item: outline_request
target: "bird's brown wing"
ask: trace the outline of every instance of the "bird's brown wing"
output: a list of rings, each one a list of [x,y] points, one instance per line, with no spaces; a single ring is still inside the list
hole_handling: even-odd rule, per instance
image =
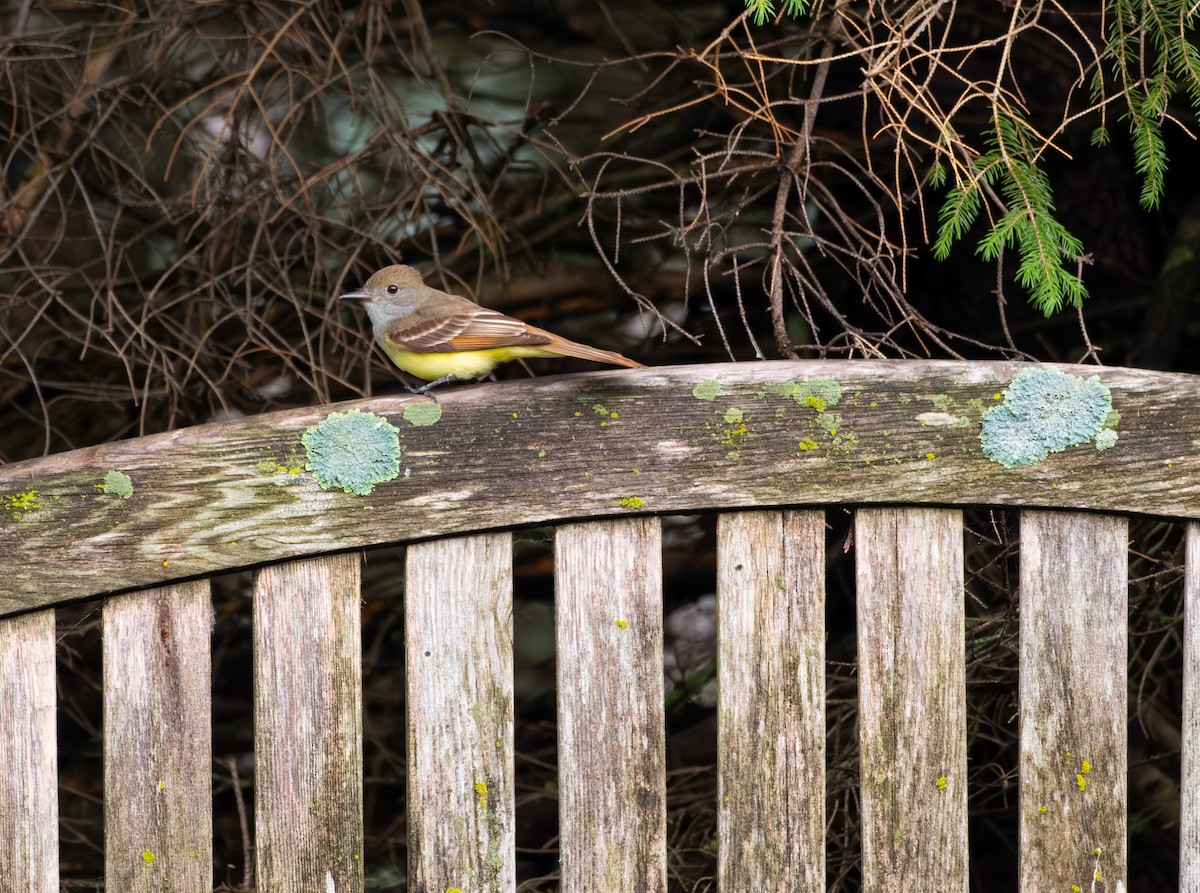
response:
[[[549,343],[550,337],[545,333],[531,329],[525,323],[496,311],[480,307],[462,299],[448,308],[444,302],[433,312],[416,311],[389,324],[386,330],[387,340],[403,349],[416,352],[452,352],[476,350],[522,345],[533,346]]]

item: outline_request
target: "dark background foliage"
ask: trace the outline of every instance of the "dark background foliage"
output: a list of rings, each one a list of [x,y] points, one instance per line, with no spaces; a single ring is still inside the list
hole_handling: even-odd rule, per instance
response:
[[[1101,59],[1113,17],[1100,6],[967,3],[817,4],[806,16],[753,26],[736,3],[627,2],[491,3],[253,2],[83,4],[61,0],[13,0],[0,16],[0,462],[249,413],[398,390],[398,376],[369,345],[364,320],[330,300],[388,262],[417,264],[433,282],[572,337],[658,364],[787,357],[1015,357],[1195,370],[1200,191],[1186,96],[1161,109],[1169,168],[1162,202],[1143,207],[1140,156],[1122,123],[1122,80]],[[980,512],[968,537],[973,889],[1012,890],[1016,832],[1015,531],[1009,517]],[[1136,529],[1130,630],[1134,890],[1172,889],[1178,803],[1179,533],[1149,520]],[[1055,219],[1083,242],[1084,255],[1060,259],[1089,289],[1085,304],[1045,316],[1017,280],[1018,253],[985,264],[973,247],[1009,206],[998,186],[945,262],[930,257],[943,200],[985,150],[998,107],[1046,137],[1032,156],[1052,187]],[[373,889],[404,889],[401,578],[395,549],[370,553],[365,596],[368,875]],[[517,618],[521,871],[527,889],[553,888],[555,789],[547,533],[534,530],[521,540]],[[84,757],[63,764],[63,855],[68,886],[91,890],[100,871],[96,605],[61,611],[62,734]],[[253,797],[245,575],[218,581],[214,645],[218,883],[244,887],[246,856],[234,792]],[[830,515],[830,887],[857,889],[852,554],[846,555],[848,516]],[[671,701],[671,868],[679,890],[712,889],[714,797],[712,712],[696,696],[713,669],[702,653]],[[713,586],[711,520],[670,522],[668,607],[691,609]],[[1112,141],[1097,147],[1092,135],[1104,121]]]

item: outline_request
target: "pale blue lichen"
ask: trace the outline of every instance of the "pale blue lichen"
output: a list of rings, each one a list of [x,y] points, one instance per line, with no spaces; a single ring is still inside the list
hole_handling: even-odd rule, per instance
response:
[[[980,439],[984,454],[990,459],[1008,467],[1031,464],[1045,459],[1049,453],[1062,451],[1071,446],[1088,442],[1097,437],[1112,410],[1111,392],[1095,375],[1087,379],[1044,368],[1033,368],[1020,372],[1005,391],[1002,403],[987,410],[983,416]],[[1104,441],[1110,446],[1116,441],[1114,433]]]
[[[412,402],[405,406],[403,417],[408,423],[416,427],[432,426],[440,420],[442,413],[441,405],[433,401]]]
[[[106,473],[103,482],[97,485],[97,489],[108,495],[114,495],[128,500],[133,494],[133,488],[130,476],[120,471],[111,470]]]
[[[322,422],[306,431],[302,437],[307,457],[305,468],[312,473],[322,488],[326,490],[336,488],[359,495],[369,495],[376,484],[396,478],[399,474],[399,432],[387,419],[371,413],[352,410],[345,413],[332,413]]]

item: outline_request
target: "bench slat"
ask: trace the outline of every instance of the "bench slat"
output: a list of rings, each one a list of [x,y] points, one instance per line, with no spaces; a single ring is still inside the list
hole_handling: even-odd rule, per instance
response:
[[[408,547],[406,561],[405,611],[408,725],[408,782],[410,889],[443,891],[456,888],[500,893],[515,889],[515,805],[512,622],[512,537],[508,532],[426,542]]]
[[[1022,891],[1126,888],[1127,690],[1127,520],[1122,517],[1063,512],[1025,511],[1020,522],[1020,882]]]
[[[360,558],[357,552],[267,566],[260,571],[254,583],[253,614],[255,726],[255,801],[257,890],[263,893],[336,890],[340,893],[363,889],[362,707],[361,703]]]
[[[55,660],[55,611],[50,609],[0,620],[0,842],[0,877],[5,888],[33,893],[59,893],[59,835]]]
[[[823,511],[725,513],[718,524],[719,700],[719,885],[722,890],[820,891],[825,889],[825,614],[824,515]]]
[[[106,603],[103,609],[104,766],[105,860],[107,889],[137,893],[171,889],[206,890],[212,885],[211,594],[209,581],[203,580],[143,591]]]
[[[858,639],[863,862],[863,891],[967,891],[967,850],[963,515],[955,509],[859,509],[855,521]]]
[[[661,528],[656,517],[565,525],[556,530],[555,545],[561,860],[563,893],[666,893],[665,822],[665,761]]]
[[[1186,542],[1183,699],[1182,718],[1180,861],[1180,890],[1200,890],[1200,734],[1200,616],[1200,522],[1187,524]]]

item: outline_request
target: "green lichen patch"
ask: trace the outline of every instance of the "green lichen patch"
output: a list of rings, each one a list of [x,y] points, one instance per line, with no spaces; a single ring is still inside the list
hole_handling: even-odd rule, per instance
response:
[[[107,495],[117,496],[127,500],[133,496],[133,486],[130,476],[120,471],[111,470],[106,473],[103,481],[95,487]]]
[[[722,387],[720,382],[716,380],[707,380],[696,383],[692,391],[692,395],[697,399],[711,402],[721,395],[722,391]]]
[[[34,488],[14,494],[4,496],[4,506],[6,511],[14,521],[19,521],[28,515],[38,512],[43,509],[39,492]]]
[[[1104,426],[1113,410],[1110,391],[1096,376],[1086,379],[1054,370],[1035,368],[1020,372],[1004,393],[1002,403],[987,410],[983,416],[980,439],[984,455],[1009,468],[1043,461],[1049,454],[1096,439],[1102,430],[1111,432],[1098,440],[1097,447],[1103,449],[1116,445],[1116,431]]]
[[[619,499],[619,505],[623,508],[633,510],[638,510],[644,507],[645,501],[641,498],[637,496],[626,496]]]
[[[842,390],[839,382],[830,378],[814,378],[802,381],[794,380],[781,383],[768,383],[765,387],[769,393],[789,397],[799,405],[814,409],[819,413],[824,412],[830,407],[837,405],[842,400]]]
[[[402,417],[410,424],[416,427],[425,427],[434,425],[439,421],[442,415],[442,406],[434,401],[422,401],[406,404]]]
[[[352,410],[345,413],[331,413],[324,421],[308,429],[301,438],[307,455],[306,469],[311,472],[323,489],[338,489],[359,495],[369,495],[376,484],[396,478],[399,474],[399,432],[387,419],[371,413]]]

